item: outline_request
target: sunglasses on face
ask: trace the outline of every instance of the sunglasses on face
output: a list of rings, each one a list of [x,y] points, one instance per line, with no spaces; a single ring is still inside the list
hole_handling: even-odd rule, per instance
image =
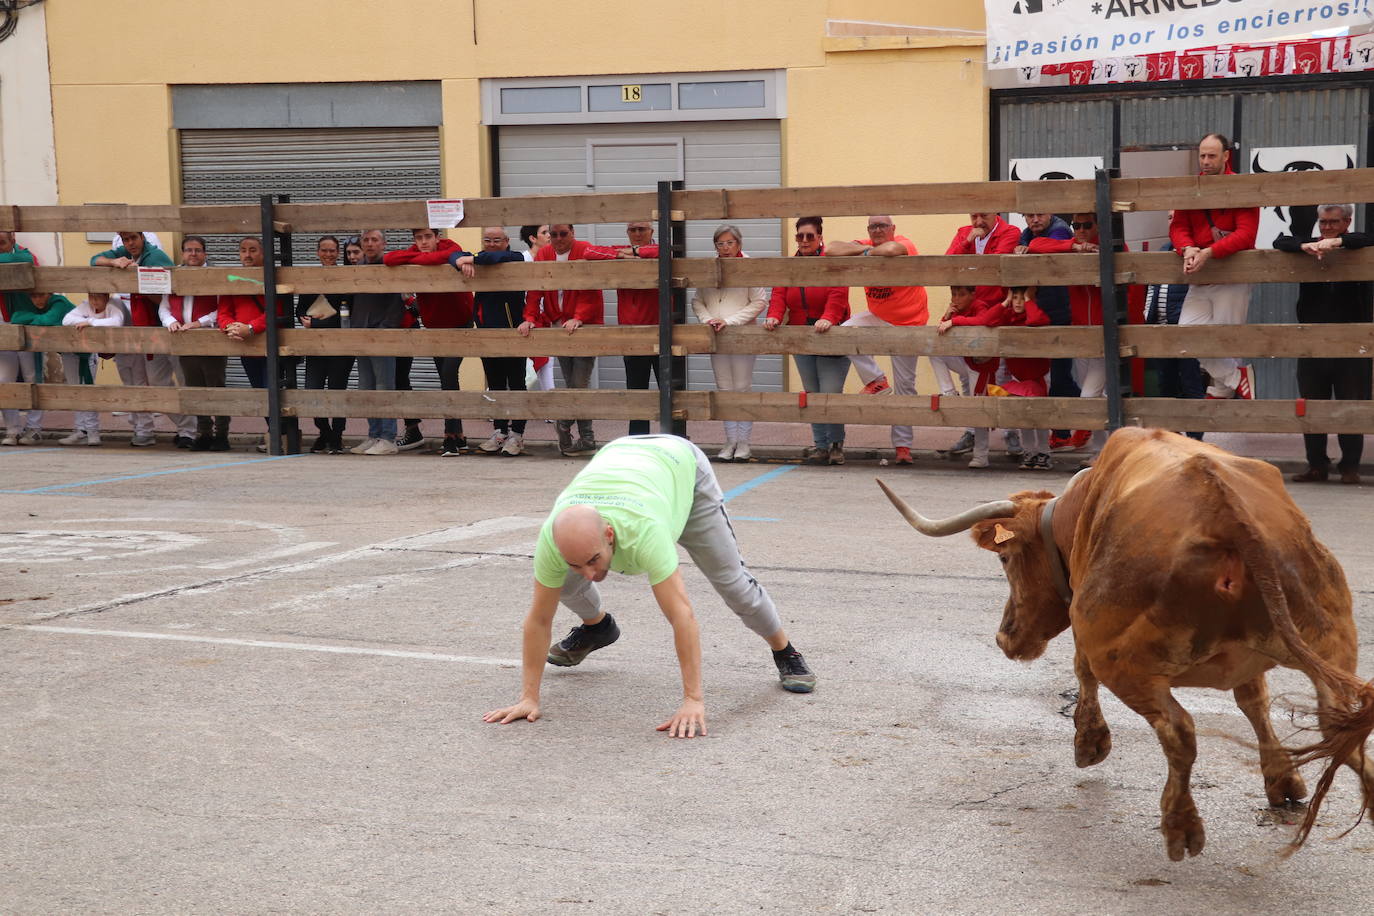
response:
[[[551,237],[559,238],[572,236],[574,232],[567,230],[563,230],[559,231],[551,231],[550,233]]]
[[[892,228],[894,224],[890,223],[871,223],[866,227],[870,232],[874,230]]]
[[[1071,227],[1075,230],[1085,230],[1094,228],[1095,222],[1087,221],[1089,222],[1078,222],[1076,221],[1071,223]]]
[[[816,233],[804,232],[798,232],[795,236],[796,241],[808,241],[817,239],[819,237]]]

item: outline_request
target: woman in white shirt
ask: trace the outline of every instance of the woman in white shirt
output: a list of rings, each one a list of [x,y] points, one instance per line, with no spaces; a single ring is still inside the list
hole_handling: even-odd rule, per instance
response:
[[[63,326],[81,329],[91,327],[122,327],[125,323],[125,316],[110,300],[109,294],[101,292],[90,292],[86,301],[78,305],[63,318]],[[69,435],[57,441],[62,445],[77,445],[100,446],[101,442],[99,431],[99,415],[97,411],[81,410],[75,412],[74,431]],[[97,366],[97,357],[95,353],[61,353],[66,378],[69,384],[93,385]]]
[[[718,333],[723,327],[753,324],[768,304],[771,287],[697,289],[692,301],[693,311],[700,322],[709,325]],[[718,391],[751,391],[756,357],[752,355],[712,353],[711,363]],[[717,456],[721,461],[747,461],[751,459],[750,444],[752,421],[737,421],[725,420],[724,424],[726,443]],[[712,236],[718,258],[748,257],[742,251],[741,232],[733,225],[721,225]]]

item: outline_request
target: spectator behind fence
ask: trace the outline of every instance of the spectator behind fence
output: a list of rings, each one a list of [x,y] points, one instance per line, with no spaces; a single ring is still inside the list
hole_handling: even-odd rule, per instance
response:
[[[61,326],[64,318],[74,307],[73,303],[63,295],[55,293],[32,293],[25,297],[19,297],[19,306],[10,314],[9,319],[12,324],[39,327]],[[19,357],[24,379],[30,384],[38,384],[44,382],[46,365],[45,354],[41,352],[21,351]],[[36,444],[42,439],[42,422],[44,411],[30,408],[27,412],[25,425],[18,438],[18,445]]]
[[[1022,213],[1027,225],[1022,232],[1013,253],[1028,254],[1031,240],[1036,238],[1071,239],[1074,232],[1065,221],[1056,215],[1048,213]],[[1066,326],[1072,323],[1067,288],[1062,286],[1041,286],[1035,292],[1035,303],[1050,319],[1053,326]],[[1073,358],[1056,358],[1051,361],[1048,397],[1079,397],[1080,391],[1073,379]],[[1090,437],[1088,431],[1052,430],[1049,443],[1051,451],[1066,451],[1085,446]]]
[[[245,343],[267,331],[266,296],[244,293],[218,296],[216,323],[229,339]],[[267,357],[242,355],[239,360],[252,388],[261,389],[267,386]],[[259,268],[263,266],[265,254],[261,241],[256,237],[246,237],[240,240],[239,254],[242,267]],[[280,356],[277,361],[279,389],[292,389],[296,387],[297,357]],[[276,296],[277,326],[290,328],[294,324],[289,296]],[[281,427],[284,434],[298,428],[298,417],[288,416],[281,419]],[[268,448],[266,437],[255,448],[260,452],[266,452]]]
[[[1183,259],[1184,273],[1204,278],[1209,261],[1223,259],[1237,252],[1254,248],[1259,220],[1259,207],[1219,209],[1176,210],[1170,222],[1170,241]],[[1179,326],[1243,324],[1247,321],[1252,285],[1247,283],[1215,283],[1195,282],[1189,288],[1181,310]],[[1243,366],[1236,358],[1203,358],[1198,361],[1211,380],[1205,394],[1215,398],[1253,398],[1255,394],[1253,366]],[[1224,135],[1212,133],[1201,139],[1198,149],[1200,175],[1207,176],[1235,174],[1232,165],[1233,146]]]
[[[1295,315],[1299,323],[1369,323],[1374,321],[1374,281],[1349,281],[1345,282],[1307,282],[1300,284]],[[1368,357],[1359,359],[1308,357],[1298,359],[1297,377],[1300,395],[1308,400],[1368,400],[1371,396],[1371,361]],[[1318,208],[1319,241],[1302,240],[1286,235],[1275,240],[1274,248],[1284,251],[1305,253],[1321,260],[1338,249],[1356,249],[1374,245],[1374,234],[1349,232],[1355,209],[1351,204],[1325,204]],[[1328,435],[1323,433],[1303,434],[1308,470],[1291,477],[1295,482],[1315,482],[1328,480],[1330,459],[1327,453]],[[1342,454],[1337,466],[1342,484],[1357,485],[1361,482],[1359,470],[1364,441],[1362,434],[1337,434],[1337,441]]]
[[[355,236],[347,239],[344,244],[344,263],[348,266],[354,266],[363,263],[363,250],[359,238]]]
[[[815,333],[826,333],[833,326],[849,320],[848,287],[773,287],[764,327],[771,331],[781,324],[813,326]],[[806,354],[793,354],[804,391],[825,394],[842,393],[850,365],[849,357]],[[845,429],[841,423],[812,423],[813,451],[811,459],[814,464],[841,465],[845,463],[844,449]],[[798,218],[795,223],[796,257],[818,257],[824,255],[823,220],[819,215]]]
[[[710,326],[716,333],[726,326],[752,325],[767,305],[771,292],[769,287],[696,288],[692,302],[693,311],[700,322]],[[746,392],[752,390],[756,355],[711,353],[710,360],[717,388],[722,391]],[[751,457],[750,441],[753,422],[724,420],[725,444],[716,457],[722,461],[748,461]],[[728,259],[748,257],[742,250],[742,237],[738,228],[732,225],[720,225],[712,235],[718,259]]]
[[[472,292],[456,292],[427,292],[417,294],[416,301],[421,327],[434,329],[450,329],[471,327],[474,302]],[[438,236],[436,230],[429,228],[412,229],[414,244],[406,250],[387,252],[382,260],[389,266],[447,264],[451,256],[461,251],[456,242]],[[457,391],[460,387],[459,374],[462,356],[433,358],[442,391]],[[443,420],[444,440],[440,455],[456,456],[465,445],[462,420],[447,417]],[[399,451],[417,448],[424,440],[418,429],[419,420],[406,419],[406,434],[396,442]]]
[[[159,307],[159,318],[163,327],[173,334],[196,330],[218,330],[218,296],[163,295]],[[227,357],[222,355],[184,355],[179,358],[182,381],[188,387],[221,388],[225,386]],[[196,433],[188,448],[194,451],[228,451],[230,447],[228,438],[230,417],[226,415],[198,415]],[[183,267],[205,267],[206,255],[204,240],[196,236],[186,236],[181,245]]]
[[[398,292],[358,292],[353,295],[351,327],[367,329],[397,329],[402,327],[405,311],[402,294]],[[357,358],[359,390],[396,390],[396,357],[363,355]],[[351,453],[371,456],[394,455],[399,451],[396,445],[397,425],[394,416],[389,418],[368,418],[367,439],[351,449]],[[361,234],[362,264],[383,264],[386,237],[381,229],[368,229]]]
[[[28,420],[21,419],[19,409],[3,408],[6,431],[0,445],[15,446],[22,444],[32,444],[40,440],[36,430],[31,434],[26,427],[31,423],[38,424],[32,418],[34,411],[27,411]],[[30,376],[34,373],[33,353],[26,351],[0,351],[0,384],[17,382],[24,372]],[[35,259],[31,252],[16,243],[15,233],[8,231],[0,231],[0,263],[19,263],[36,264]],[[21,291],[0,291],[0,319],[5,323],[11,322],[11,316],[31,306],[28,293]]]
[[[844,326],[924,326],[928,319],[927,294],[922,286],[891,287],[871,286],[864,288],[868,312],[855,314],[845,322]],[[891,215],[875,215],[868,218],[868,240],[830,242],[824,256],[876,256],[887,257],[916,256],[918,252],[913,241],[897,233]],[[899,394],[915,394],[916,355],[892,355],[893,382],[890,386],[873,355],[856,355],[849,357],[864,384],[863,393],[877,394],[892,390]],[[912,428],[909,424],[891,427],[891,440],[895,450],[895,464],[911,465]]]
[[[585,324],[604,325],[604,300],[602,290],[529,290],[526,296],[525,319],[517,331],[526,337],[534,327],[561,327],[571,334]],[[573,225],[569,223],[550,223],[551,243],[537,252],[535,262],[590,260],[605,260],[616,255],[575,238]],[[584,455],[596,451],[597,445],[591,419],[557,419],[556,424],[560,453],[570,456]],[[568,389],[585,389],[590,387],[596,361],[595,356],[559,356],[557,361]],[[574,440],[571,433],[575,421],[579,437]]]
[[[972,357],[942,355],[929,357],[942,396],[967,396],[982,395],[987,380],[984,376],[995,376],[998,362],[998,357]],[[987,322],[982,316],[987,307],[986,303],[975,299],[975,286],[950,286],[950,305],[939,322],[937,333],[944,335],[953,326],[981,326]],[[968,427],[949,452],[953,456],[973,453],[969,466],[973,468],[987,467],[989,428]]]
[[[1170,398],[1186,398],[1199,399],[1204,397],[1206,386],[1198,360],[1194,358],[1151,358],[1146,361],[1147,366],[1155,369],[1160,396]],[[1177,325],[1188,288],[1187,284],[1156,284],[1148,286],[1146,291],[1144,321],[1148,325]],[[1190,438],[1201,439],[1203,433],[1193,431],[1186,433]],[[1173,251],[1172,244],[1166,241],[1160,251]]]
[[[125,323],[124,313],[112,305],[108,293],[90,292],[86,301],[68,311],[61,322],[65,326],[80,329],[91,327],[120,327]],[[80,410],[75,412],[73,433],[57,441],[62,445],[101,446],[99,415],[96,411]],[[69,384],[93,385],[97,367],[97,356],[92,352],[62,353],[64,370]]]
[[[617,324],[624,326],[658,326],[660,316],[658,289],[653,287],[642,289],[617,289]],[[629,244],[619,249],[621,258],[658,259],[659,247],[654,238],[653,222],[646,220],[630,221],[625,228]],[[650,374],[660,388],[670,384],[670,380],[660,380],[658,372],[658,357],[654,355],[623,355],[623,359],[627,390],[648,390]],[[631,436],[651,433],[650,420],[636,419],[629,422],[628,432]]]
[[[1048,392],[1047,379],[1050,369],[1050,359],[1029,357],[1005,357],[999,370],[997,383],[988,387],[988,394],[996,396],[1031,397],[1045,397]],[[1035,300],[1036,289],[1023,287],[1008,288],[1007,298],[996,308],[1001,314],[995,326],[1016,327],[1036,327],[1050,325],[1050,319],[1039,307]],[[1024,447],[1020,470],[1053,470],[1053,464],[1049,452],[1049,430],[1037,428],[1019,429],[1019,439]]]
[[[184,383],[177,357],[167,354],[123,353],[115,357],[116,366],[123,385],[168,387]],[[139,267],[174,267],[170,257],[159,248],[150,244],[142,232],[120,231],[121,245],[90,258],[90,265],[132,269]],[[158,312],[158,297],[134,293],[128,297],[129,327],[161,327]],[[153,413],[144,411],[131,412],[134,434],[130,444],[136,447],[148,447],[156,444]],[[197,428],[197,418],[192,415],[166,414],[176,429],[176,446],[184,448],[190,447]]]
[[[329,294],[302,294],[297,296],[296,313],[301,326],[308,329],[341,329],[343,313],[352,309],[351,294],[333,293]],[[352,355],[331,354],[305,357],[305,387],[311,390],[346,390],[355,359]],[[342,438],[347,418],[340,416],[331,418],[315,417],[314,422],[319,434],[309,449],[313,454],[341,454],[343,450]],[[325,235],[317,243],[317,259],[322,267],[337,267],[341,253],[340,241],[335,236]]]
[[[1099,251],[1099,235],[1095,213],[1085,212],[1074,214],[1071,226],[1074,232],[1073,239],[1062,240],[1043,238],[1032,240],[1029,251],[1038,254],[1064,253],[1068,252],[1095,253]],[[1073,326],[1102,326],[1103,320],[1101,288],[1091,285],[1069,286],[1071,316]],[[1074,359],[1074,373],[1082,398],[1100,398],[1105,396],[1106,384],[1106,364],[1104,358],[1079,357]],[[1093,430],[1088,445],[1091,455],[1081,466],[1088,466],[1107,440],[1106,430]]]
[[[518,290],[482,291],[475,295],[475,317],[477,325],[482,328],[516,329],[522,323],[526,292]],[[509,250],[509,236],[503,227],[493,226],[482,229],[482,251],[475,255],[461,250],[450,255],[450,264],[468,277],[475,276],[474,266],[526,261],[522,253]],[[522,357],[484,357],[482,362],[488,390],[496,391],[526,391],[526,359]],[[512,457],[524,454],[523,439],[527,420],[498,417],[493,420],[494,434],[479,446],[481,452]],[[442,455],[450,455],[447,442]]]
[[[527,249],[523,254],[524,261],[533,262],[537,253],[551,243],[550,228],[548,224],[540,225],[523,225],[520,230],[520,237]],[[548,357],[529,357],[529,368],[533,373],[536,386],[543,390],[553,390],[555,386],[553,375],[553,360]]]

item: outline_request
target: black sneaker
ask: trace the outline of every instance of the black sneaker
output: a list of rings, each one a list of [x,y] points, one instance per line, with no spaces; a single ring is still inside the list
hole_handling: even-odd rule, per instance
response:
[[[395,440],[395,445],[399,451],[406,451],[418,448],[424,444],[425,438],[420,432],[418,426],[407,426],[403,435]]]
[[[309,451],[314,454],[322,454],[328,452],[332,443],[332,435],[328,433],[322,433],[316,438]]]
[[[175,437],[174,444],[177,449],[191,449],[194,443],[194,439],[188,436],[178,435]]]
[[[584,624],[573,627],[566,638],[550,647],[547,657],[548,664],[566,667],[579,665],[591,652],[613,644],[619,638],[620,632],[613,618],[607,613],[605,620],[594,628]]]
[[[461,455],[461,439],[455,436],[444,436],[440,454],[441,457],[456,457]]]
[[[774,655],[774,659],[777,666],[782,687],[789,692],[800,693],[808,693],[813,691],[816,683],[816,677],[807,665],[801,653],[794,651],[781,656]]]

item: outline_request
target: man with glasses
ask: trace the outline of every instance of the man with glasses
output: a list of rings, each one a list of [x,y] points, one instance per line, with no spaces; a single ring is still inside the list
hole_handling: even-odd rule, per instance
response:
[[[530,290],[526,295],[524,320],[516,330],[526,338],[534,327],[560,327],[571,334],[584,325],[604,325],[604,301],[602,290]],[[573,225],[568,223],[556,224],[550,223],[551,242],[535,255],[536,262],[614,259],[617,255],[613,249],[598,248],[575,238]],[[579,456],[593,453],[597,447],[591,419],[557,419],[556,424],[560,452],[566,456]],[[559,356],[558,361],[567,389],[585,389],[590,387],[596,360],[595,356]],[[572,429],[575,422],[579,437],[573,440]]]
[[[398,292],[358,292],[353,294],[350,324],[351,328],[396,329],[401,327],[405,309],[402,294]],[[396,356],[357,356],[358,390],[396,390]],[[351,449],[350,453],[373,456],[398,454],[396,418],[392,417],[368,418],[367,439]],[[362,264],[383,264],[386,245],[385,234],[379,229],[368,229],[361,233]]]
[[[927,293],[922,286],[887,287],[864,287],[869,312],[854,314],[843,326],[925,326],[928,318]],[[869,216],[867,228],[870,238],[851,242],[837,241],[827,244],[824,256],[869,256],[888,257],[915,256],[919,253],[911,240],[899,234],[890,215]],[[916,357],[912,355],[891,355],[894,385],[890,385],[872,355],[854,355],[849,358],[865,385],[862,393],[876,394],[891,390],[899,394],[915,394]],[[912,426],[892,426],[891,438],[897,464],[911,465]]]
[[[1259,220],[1259,207],[1218,209],[1176,210],[1170,222],[1170,240],[1183,261],[1185,274],[1199,274],[1210,261],[1223,259],[1237,252],[1254,248]],[[1247,283],[1214,284],[1194,283],[1189,288],[1180,313],[1179,326],[1241,324],[1247,321],[1252,285]],[[1253,367],[1245,366],[1237,358],[1202,358],[1198,362],[1211,379],[1206,395],[1213,398],[1254,398]],[[1201,140],[1198,149],[1200,176],[1233,175],[1231,141],[1223,135],[1212,132]]]
[[[1308,282],[1300,284],[1296,313],[1298,323],[1368,323],[1374,320],[1374,281]],[[1301,397],[1315,400],[1368,400],[1371,396],[1371,363],[1370,359],[1314,358],[1298,359],[1297,377]],[[1274,241],[1277,250],[1307,254],[1321,260],[1335,250],[1361,248],[1374,245],[1374,234],[1349,232],[1354,213],[1353,204],[1325,204],[1318,208],[1320,240],[1307,241],[1284,235]],[[1308,433],[1304,437],[1308,469],[1290,478],[1296,482],[1321,482],[1328,480],[1330,464],[1327,448],[1328,434]],[[1361,434],[1338,434],[1337,439],[1342,456],[1337,466],[1342,484],[1357,485],[1361,482],[1359,470],[1364,438]]]
[[[488,328],[517,329],[522,323],[526,292],[519,290],[501,290],[476,292],[474,315],[477,327]],[[461,250],[450,255],[449,263],[468,277],[475,276],[475,265],[487,265],[503,263],[522,263],[526,260],[523,253],[510,250],[508,235],[503,227],[493,226],[482,229],[482,251],[475,255]],[[525,357],[484,357],[482,361],[488,391],[526,391]],[[526,419],[494,418],[492,436],[477,447],[484,453],[513,457],[524,454],[523,437],[526,426]]]

